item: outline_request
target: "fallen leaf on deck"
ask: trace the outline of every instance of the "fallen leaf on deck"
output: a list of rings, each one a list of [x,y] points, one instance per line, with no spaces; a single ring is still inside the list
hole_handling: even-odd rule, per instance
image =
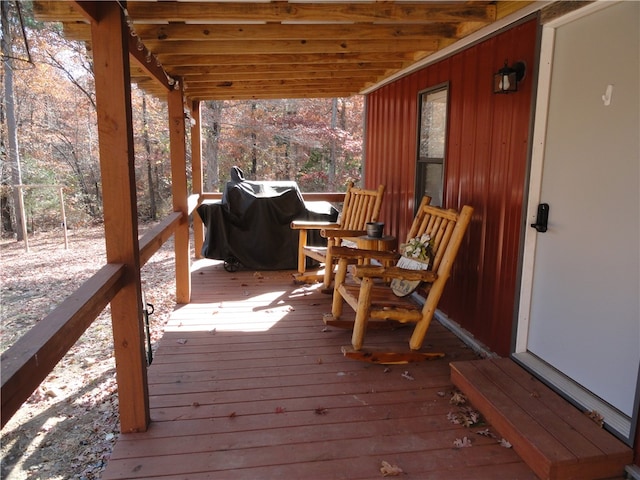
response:
[[[584,412],[586,416],[596,423],[597,424],[602,428],[604,425],[604,417],[596,411],[592,410],[593,411],[588,411]]]
[[[237,415],[235,411],[233,413],[232,411],[229,415],[229,418],[235,418]]]
[[[449,412],[446,417],[454,424],[458,424],[467,427],[471,427],[481,422],[481,418],[480,413],[468,407],[464,408],[457,412]]]
[[[401,376],[406,379],[412,381],[416,379],[407,371],[405,371]]]
[[[181,344],[185,344],[189,341],[186,339],[178,339],[176,342],[176,343]]]
[[[286,409],[282,407],[277,407],[275,411],[276,414],[282,414],[286,412]]]
[[[503,437],[499,443],[502,447],[507,448],[512,448],[512,444],[505,439]]]
[[[397,476],[405,472],[398,466],[396,465],[392,465],[386,461],[382,461],[381,463],[380,472],[381,472],[383,476]]]
[[[326,408],[320,407],[315,409],[315,414],[320,415],[325,415],[328,413],[328,409]]]
[[[471,447],[472,443],[470,439],[466,436],[461,439],[455,439],[453,443],[455,448],[464,448]]]
[[[482,436],[493,438],[496,438],[496,436],[487,428],[488,429],[481,430],[475,433]]]
[[[466,397],[463,393],[459,392],[454,392],[450,400],[450,403],[454,405],[462,405],[466,403],[467,402],[467,398]]]

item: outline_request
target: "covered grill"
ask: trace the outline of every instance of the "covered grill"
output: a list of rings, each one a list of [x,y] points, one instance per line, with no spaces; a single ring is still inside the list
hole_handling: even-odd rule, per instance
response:
[[[276,270],[297,269],[298,231],[290,228],[291,220],[312,220],[337,221],[338,210],[327,202],[305,202],[295,181],[253,181],[245,180],[240,169],[234,166],[231,173],[232,180],[228,182],[223,193],[222,200],[204,203],[198,207],[197,211],[206,226],[206,235],[201,254],[207,258],[224,260],[226,269],[232,271],[240,266],[260,270]],[[312,240],[320,246],[325,239],[318,237]]]

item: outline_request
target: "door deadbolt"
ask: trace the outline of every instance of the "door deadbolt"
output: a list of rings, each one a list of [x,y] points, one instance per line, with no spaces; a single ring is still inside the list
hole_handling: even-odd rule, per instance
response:
[[[535,228],[538,232],[542,233],[547,231],[549,210],[549,205],[546,203],[542,203],[538,205],[536,223],[531,224],[531,227]]]

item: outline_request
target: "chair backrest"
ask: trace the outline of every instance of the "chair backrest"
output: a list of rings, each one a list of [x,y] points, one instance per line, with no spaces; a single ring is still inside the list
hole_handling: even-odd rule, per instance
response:
[[[339,223],[341,229],[350,230],[366,230],[366,222],[373,222],[378,221],[385,188],[384,185],[380,185],[376,190],[370,190],[354,187],[353,182],[349,182],[347,188]]]
[[[407,237],[407,242],[416,237],[421,236],[426,233],[431,237],[433,257],[430,263],[429,269],[437,272],[447,249],[452,246],[455,250],[452,256],[455,257],[459,244],[469,222],[472,211],[471,207],[463,207],[461,213],[453,209],[447,210],[429,205],[430,197],[425,196],[422,201],[417,211],[412,225]],[[460,238],[454,238],[451,243],[454,232],[456,237],[460,235]],[[465,216],[460,223],[459,220],[461,216]]]

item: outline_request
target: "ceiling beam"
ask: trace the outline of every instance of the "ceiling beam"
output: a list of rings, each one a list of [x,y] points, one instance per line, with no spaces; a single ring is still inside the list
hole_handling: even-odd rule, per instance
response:
[[[144,44],[138,44],[137,37],[129,35],[128,38],[130,58],[134,60],[138,67],[147,72],[149,76],[157,82],[166,92],[171,91],[174,87],[176,79],[169,77],[163,67],[159,65],[155,57]]]
[[[309,25],[301,24],[242,24],[238,25],[218,24],[175,24],[161,25],[136,23],[133,28],[139,36],[170,42],[183,40],[201,41],[298,40],[324,40],[330,38],[338,38],[344,40],[432,40],[442,38],[455,38],[457,31],[456,25],[449,23],[409,24],[314,24],[312,29]]]
[[[346,94],[343,92],[320,92],[308,90],[304,91],[275,92],[243,93],[211,93],[200,96],[191,96],[190,98],[195,101],[206,101],[210,100],[219,101],[236,101],[259,100],[267,100],[271,99],[276,100],[300,98],[346,98],[358,94],[357,92],[352,94]]]
[[[186,86],[185,94],[189,99],[224,98],[304,98],[348,95],[368,91],[387,79],[394,78],[411,68],[450,50],[511,12],[516,11],[531,2],[527,0],[476,1],[468,0],[267,0],[248,1],[238,0],[189,1],[165,0],[118,0],[133,34],[128,41],[130,57],[131,80],[147,92],[164,98],[175,81]],[[90,23],[101,10],[99,1],[78,0],[74,2],[33,0],[37,20],[63,21],[65,37],[87,42],[89,49],[92,41]]]
[[[126,6],[132,18],[141,23],[176,22],[262,22],[318,22],[322,23],[337,22],[411,23],[420,22],[450,22],[471,21],[490,22],[496,19],[496,5],[484,3],[465,2],[437,3],[391,3],[387,2],[359,3],[299,3],[277,2],[266,3],[254,2],[161,2],[129,1]]]
[[[328,39],[330,40],[294,41],[285,40],[281,41],[274,40],[258,42],[208,41],[191,42],[185,41],[166,42],[148,40],[144,44],[157,55],[161,56],[174,55],[201,55],[205,54],[230,55],[239,55],[316,54],[355,53],[373,53],[377,52],[388,53],[398,53],[413,50],[432,52],[436,51],[439,45],[437,40],[353,40],[345,41]]]
[[[411,62],[417,59],[413,52],[398,53],[394,52],[359,53],[312,54],[285,54],[261,55],[257,54],[247,55],[218,55],[214,54],[206,55],[157,55],[162,64],[170,71],[170,67],[196,66],[247,65],[269,64],[273,65],[282,64],[339,64],[387,62]]]
[[[222,81],[268,80],[276,81],[284,79],[301,80],[306,80],[323,79],[324,81],[333,80],[355,80],[363,82],[376,77],[385,76],[386,70],[359,72],[351,70],[345,72],[339,71],[307,71],[297,72],[293,70],[287,73],[286,72],[266,73],[242,73],[230,74],[223,72],[206,76],[191,76],[186,79],[186,83],[191,87],[218,83]]]
[[[299,64],[246,64],[244,65],[228,65],[223,68],[209,65],[177,67],[172,68],[172,73],[181,76],[188,76],[191,78],[196,78],[202,76],[217,75],[222,73],[231,75],[240,74],[263,74],[267,73],[278,74],[283,74],[302,73]],[[363,62],[359,63],[352,63],[337,65],[328,63],[310,64],[305,64],[304,71],[315,72],[332,72],[335,76],[346,75],[357,75],[361,73],[369,74],[373,73],[401,68],[403,64],[402,62],[386,62],[366,63]]]

